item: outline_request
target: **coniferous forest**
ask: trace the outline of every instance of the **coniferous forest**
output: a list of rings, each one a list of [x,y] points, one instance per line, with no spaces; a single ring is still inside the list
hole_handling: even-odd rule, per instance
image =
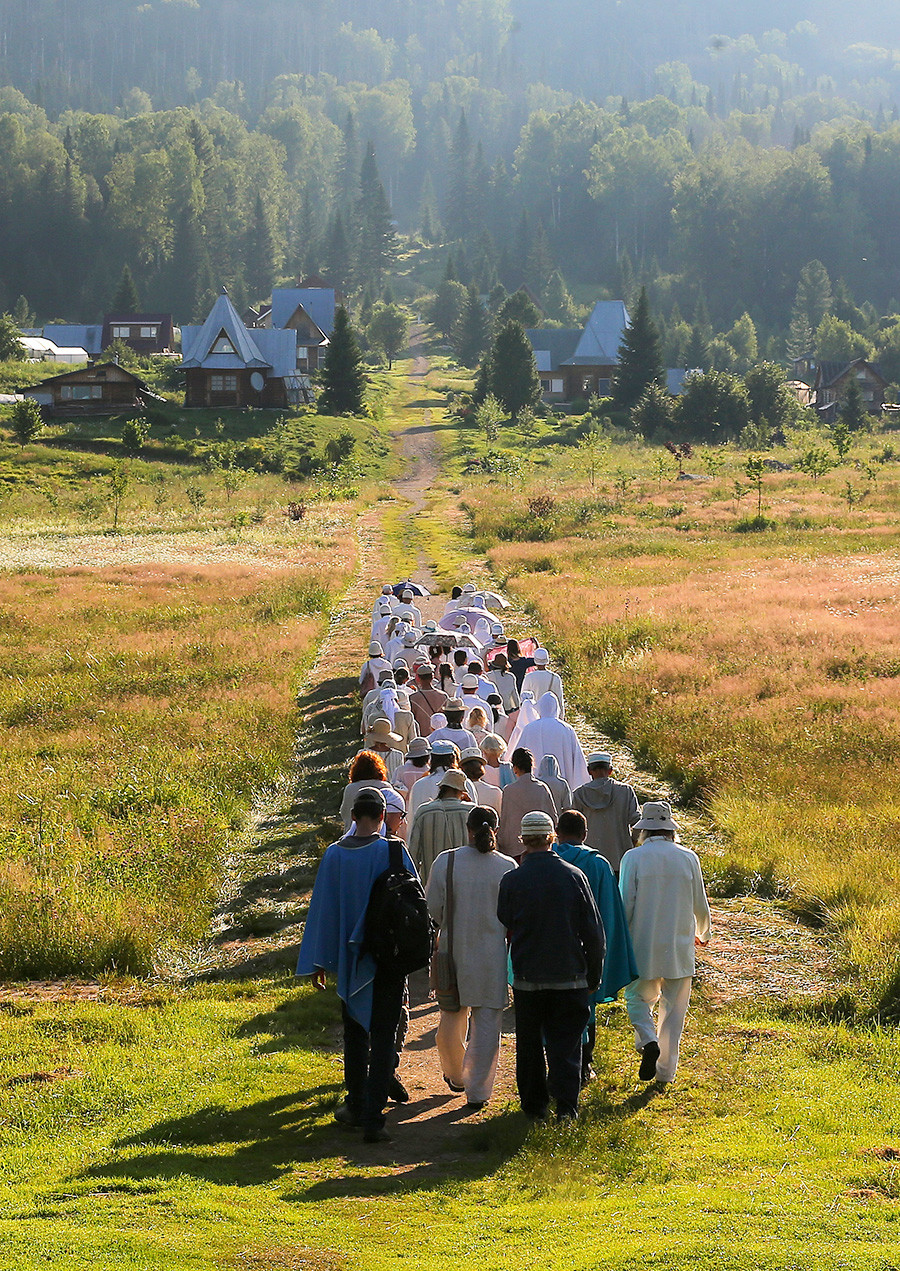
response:
[[[381,0],[149,0],[5,0],[0,23],[0,308],[40,321],[95,321],[109,306],[127,265],[143,306],[196,320],[223,284],[240,304],[262,300],[274,285],[317,270],[360,297],[367,288],[413,301],[434,290],[445,273],[482,294],[527,285],[551,319],[569,323],[575,309],[603,296],[635,301],[642,285],[663,331],[667,364],[729,365],[804,351],[817,338],[820,357],[876,353],[900,379],[900,117],[900,13],[869,0],[710,3],[705,0],[556,0],[551,7],[528,0]]]

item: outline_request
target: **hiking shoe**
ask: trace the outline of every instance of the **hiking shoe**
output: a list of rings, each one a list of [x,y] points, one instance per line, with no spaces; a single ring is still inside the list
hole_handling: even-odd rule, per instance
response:
[[[650,1081],[655,1077],[657,1063],[660,1052],[658,1043],[652,1042],[645,1045],[641,1051],[641,1060],[638,1077],[642,1081]]]
[[[366,1130],[363,1135],[363,1142],[370,1144],[392,1142],[392,1137],[384,1127],[372,1128]]]
[[[345,1128],[352,1129],[360,1128],[361,1122],[349,1104],[345,1099],[335,1110],[333,1116],[334,1121],[339,1125]]]
[[[390,1100],[398,1104],[406,1103],[411,1099],[408,1091],[396,1075],[390,1078],[388,1086],[388,1096]]]
[[[459,1094],[465,1092],[464,1086],[455,1084],[445,1075],[443,1079],[445,1083],[453,1093]]]

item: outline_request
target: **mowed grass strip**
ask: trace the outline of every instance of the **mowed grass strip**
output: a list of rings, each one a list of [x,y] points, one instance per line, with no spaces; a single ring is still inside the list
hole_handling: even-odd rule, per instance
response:
[[[191,940],[203,932],[231,835],[243,828],[254,795],[274,783],[290,763],[296,720],[296,692],[353,557],[349,520],[341,537],[295,544],[296,567],[259,568],[252,563],[192,566],[159,564],[0,575],[0,720],[4,734],[4,761],[0,775],[0,976],[10,979],[118,971],[146,974],[162,942]]]
[[[180,991],[146,989],[94,1004],[6,1003],[0,1055],[0,1244],[5,1264],[21,1268],[93,1265],[99,1268],[344,1267],[372,1271],[410,1265],[436,1271],[448,1265],[628,1269],[649,1265],[698,1271],[890,1267],[897,1244],[900,1075],[895,1044],[888,1034],[735,1009],[709,1011],[698,998],[688,1024],[678,1088],[656,1097],[636,1083],[637,1061],[621,1005],[602,1013],[597,1059],[600,1078],[585,1092],[583,1116],[574,1127],[539,1126],[531,1131],[518,1109],[497,1107],[488,1122],[468,1126],[458,1119],[459,1101],[433,1091],[454,1123],[438,1148],[425,1125],[397,1123],[394,1146],[371,1148],[330,1121],[343,1088],[335,998],[277,980]],[[392,1125],[417,1109],[412,1105],[389,1117]]]

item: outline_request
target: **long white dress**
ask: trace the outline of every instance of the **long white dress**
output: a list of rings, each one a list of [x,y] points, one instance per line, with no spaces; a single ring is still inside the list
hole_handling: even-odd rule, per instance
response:
[[[457,1087],[462,1087],[470,1103],[483,1103],[491,1097],[498,1064],[503,1010],[508,1001],[506,934],[496,915],[500,879],[516,864],[498,851],[482,854],[467,844],[454,852],[453,905],[453,947],[461,1006],[459,1013],[442,1011],[436,1040],[444,1076]],[[450,852],[444,852],[435,860],[426,890],[429,911],[440,926],[439,948],[446,942],[446,926],[449,916],[446,911],[446,882]]]

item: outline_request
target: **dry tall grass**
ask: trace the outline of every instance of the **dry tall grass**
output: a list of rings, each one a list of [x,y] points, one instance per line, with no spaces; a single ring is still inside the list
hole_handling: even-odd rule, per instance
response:
[[[895,484],[887,481],[864,507],[841,508],[836,497],[793,472],[768,478],[767,499],[779,499],[796,523],[769,534],[734,534],[735,508],[728,517],[711,489],[669,481],[615,501],[611,491],[592,491],[555,467],[539,482],[509,492],[499,483],[478,483],[466,494],[475,529],[498,576],[535,613],[567,670],[572,690],[599,726],[631,743],[639,760],[660,770],[690,798],[704,800],[724,833],[728,849],[706,866],[719,889],[778,892],[802,912],[844,934],[849,958],[873,1007],[900,1010],[900,579]],[[526,512],[536,488],[552,494],[558,507],[543,526]],[[677,496],[687,529],[660,521],[653,509]]]
[[[297,678],[322,629],[332,596],[345,580],[352,547],[346,519],[340,531],[294,545],[294,565],[261,569],[258,563],[175,565],[161,563],[100,568],[0,574],[0,717],[6,742],[0,781],[0,974],[9,977],[148,970],[159,942],[195,937],[205,924],[230,832],[243,825],[253,794],[282,774],[291,754]]]

